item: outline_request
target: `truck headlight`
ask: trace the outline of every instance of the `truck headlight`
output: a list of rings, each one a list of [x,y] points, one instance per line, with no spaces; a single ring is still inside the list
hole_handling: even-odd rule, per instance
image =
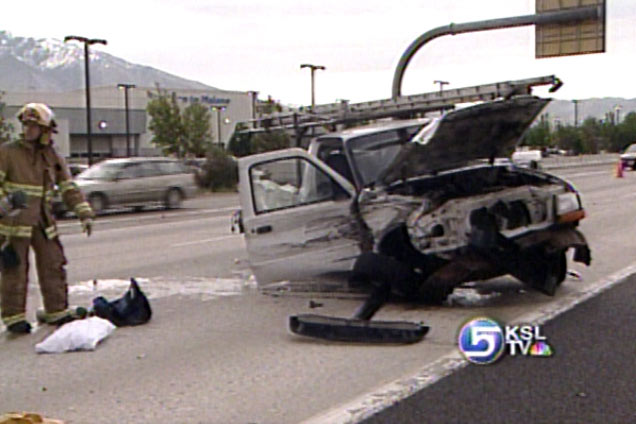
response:
[[[577,193],[573,192],[568,192],[556,196],[555,201],[555,209],[557,222],[561,223],[574,222],[584,218],[585,216],[585,212],[581,205],[580,199]]]

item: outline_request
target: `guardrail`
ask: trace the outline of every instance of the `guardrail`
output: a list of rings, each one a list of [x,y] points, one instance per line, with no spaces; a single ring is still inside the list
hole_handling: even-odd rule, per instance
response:
[[[556,155],[550,156],[541,160],[541,167],[544,169],[553,169],[583,166],[610,164],[614,164],[618,162],[620,154],[618,153],[603,153],[605,154],[569,156],[562,156]]]

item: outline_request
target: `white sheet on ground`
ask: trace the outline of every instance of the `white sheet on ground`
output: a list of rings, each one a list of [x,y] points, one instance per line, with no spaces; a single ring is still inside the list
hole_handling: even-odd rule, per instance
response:
[[[36,345],[35,348],[37,353],[59,353],[71,351],[86,350],[94,350],[99,342],[107,337],[113,332],[115,327],[110,321],[97,317],[92,317],[85,319],[70,322],[62,326],[44,340]]]

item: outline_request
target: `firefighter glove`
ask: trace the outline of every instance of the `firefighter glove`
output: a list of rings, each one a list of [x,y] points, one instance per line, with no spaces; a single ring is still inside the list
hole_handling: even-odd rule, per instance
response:
[[[10,202],[13,209],[22,209],[26,208],[27,198],[25,192],[21,191],[17,191],[10,194],[9,197]]]

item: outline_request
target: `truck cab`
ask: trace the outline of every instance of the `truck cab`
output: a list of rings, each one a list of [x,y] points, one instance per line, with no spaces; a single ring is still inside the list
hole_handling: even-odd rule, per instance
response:
[[[308,150],[310,154],[318,158],[349,181],[358,191],[375,182],[379,173],[397,155],[401,145],[406,143],[425,126],[430,123],[430,119],[423,118],[400,121],[381,122],[374,125],[334,132],[317,138],[311,142]]]

